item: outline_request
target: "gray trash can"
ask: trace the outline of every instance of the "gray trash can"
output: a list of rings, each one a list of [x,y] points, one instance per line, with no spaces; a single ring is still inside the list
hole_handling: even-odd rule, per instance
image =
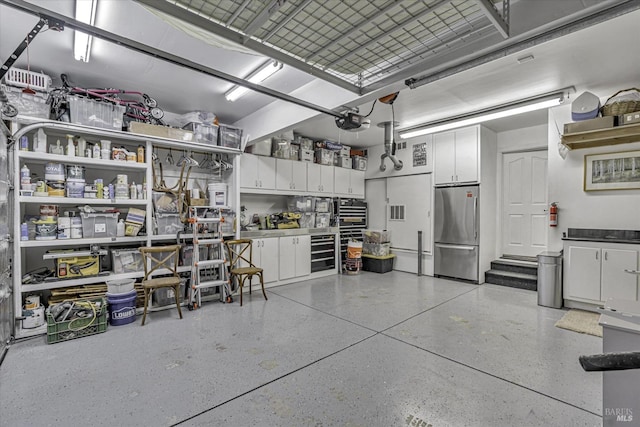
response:
[[[563,304],[562,293],[562,252],[542,252],[537,256],[538,264],[538,283],[537,287],[538,301],[538,305],[553,308],[561,308]]]

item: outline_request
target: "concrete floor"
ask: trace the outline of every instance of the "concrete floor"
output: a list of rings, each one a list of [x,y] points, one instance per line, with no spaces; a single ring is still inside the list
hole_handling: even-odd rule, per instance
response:
[[[105,333],[48,346],[43,337],[15,343],[0,368],[0,426],[73,426],[77,425],[152,426],[405,426],[600,426],[602,409],[601,373],[583,373],[577,356],[602,352],[602,339],[553,327],[564,311],[536,306],[536,293],[493,285],[476,285],[394,272],[381,275],[373,273],[310,280],[269,289],[267,302],[258,291],[245,299],[245,305],[210,302],[194,312],[184,311],[184,319],[179,321],[176,309],[151,313],[144,328],[139,323],[110,328]]]

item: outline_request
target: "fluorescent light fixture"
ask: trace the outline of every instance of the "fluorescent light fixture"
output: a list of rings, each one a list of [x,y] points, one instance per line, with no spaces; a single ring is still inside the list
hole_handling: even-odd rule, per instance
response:
[[[477,112],[451,118],[422,125],[418,128],[402,130],[399,133],[400,138],[406,139],[471,125],[524,113],[541,109],[553,107],[561,104],[564,100],[566,94],[576,89],[571,88],[567,88],[560,91],[555,92],[482,110]]]
[[[248,82],[255,83],[261,83],[274,74],[283,67],[282,63],[274,60],[270,60],[262,65],[257,69],[255,70],[245,78]],[[225,98],[229,101],[233,102],[249,91],[250,89],[245,87],[236,85],[225,94]]]
[[[89,62],[89,58],[92,44],[92,36],[76,30],[74,32],[74,59],[85,62]],[[93,26],[95,23],[97,4],[97,0],[76,0],[75,19],[79,21]]]

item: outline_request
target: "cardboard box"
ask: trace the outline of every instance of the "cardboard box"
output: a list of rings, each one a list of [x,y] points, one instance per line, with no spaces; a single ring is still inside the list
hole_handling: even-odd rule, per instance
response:
[[[193,132],[187,130],[155,125],[139,122],[131,122],[129,126],[129,131],[133,133],[171,139],[183,141],[194,141],[194,136]]]
[[[628,113],[618,116],[618,124],[621,125],[627,125],[640,123],[640,111],[635,111],[637,112]]]
[[[564,124],[564,134],[568,134],[589,131],[594,130],[611,128],[615,126],[616,124],[615,116],[606,116],[587,120]]]
[[[125,222],[125,236],[137,236],[145,222],[146,215],[146,211],[136,208],[129,208]]]

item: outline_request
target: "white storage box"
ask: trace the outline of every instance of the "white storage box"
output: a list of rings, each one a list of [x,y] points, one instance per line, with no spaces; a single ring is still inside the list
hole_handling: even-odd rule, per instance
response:
[[[367,167],[367,158],[359,156],[353,156],[352,159],[352,168],[356,170],[366,171]]]
[[[119,213],[81,213],[82,220],[83,234],[83,238],[95,238],[116,237],[117,233],[117,226]]]
[[[325,228],[330,227],[331,214],[329,213],[316,213],[316,217],[315,226],[317,228]]]
[[[111,249],[112,259],[112,269],[115,274],[129,273],[134,272],[144,272],[143,258],[141,253],[136,249]],[[123,292],[129,292],[127,291],[120,291]],[[128,291],[132,290],[133,288]]]
[[[197,142],[210,145],[217,145],[218,135],[218,125],[206,124],[191,122],[182,128],[193,132],[194,136],[194,141]]]

